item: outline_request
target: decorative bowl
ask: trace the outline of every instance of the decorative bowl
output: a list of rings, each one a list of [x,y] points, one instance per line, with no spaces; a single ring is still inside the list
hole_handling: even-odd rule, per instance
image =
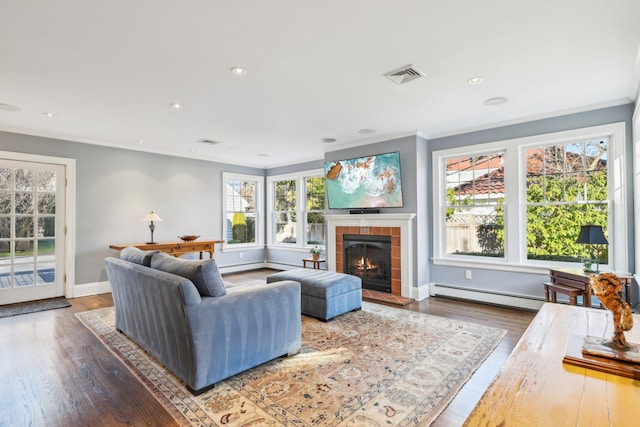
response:
[[[200,237],[201,236],[193,235],[183,235],[177,237],[184,241],[193,241]]]

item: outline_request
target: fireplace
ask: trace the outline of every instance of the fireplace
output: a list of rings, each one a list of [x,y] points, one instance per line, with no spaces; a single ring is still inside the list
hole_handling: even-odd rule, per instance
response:
[[[343,272],[349,274],[357,276],[361,278],[363,288],[388,293],[392,293],[392,255],[391,236],[376,235],[344,234],[343,237]]]

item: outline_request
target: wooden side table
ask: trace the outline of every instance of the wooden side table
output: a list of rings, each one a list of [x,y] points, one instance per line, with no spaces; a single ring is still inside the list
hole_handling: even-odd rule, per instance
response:
[[[578,269],[567,269],[560,268],[556,269],[550,269],[549,276],[550,274],[551,283],[569,287],[573,287],[584,291],[584,306],[591,307],[591,299],[592,295],[591,288],[589,284],[589,279],[591,274]],[[624,296],[627,303],[631,304],[630,296],[631,290],[632,276],[622,273],[616,273],[614,272],[623,285],[624,287]]]
[[[326,262],[326,260],[321,258],[316,259],[310,258],[303,258],[303,268],[307,268],[307,263],[312,263],[313,269],[320,269],[321,262],[322,263]]]

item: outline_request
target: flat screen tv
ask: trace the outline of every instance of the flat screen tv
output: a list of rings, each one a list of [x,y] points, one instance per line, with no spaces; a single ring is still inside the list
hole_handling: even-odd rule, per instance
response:
[[[401,178],[400,157],[398,152],[381,154],[329,162],[324,162],[324,170],[328,203],[329,209],[360,209],[390,207],[403,207]]]

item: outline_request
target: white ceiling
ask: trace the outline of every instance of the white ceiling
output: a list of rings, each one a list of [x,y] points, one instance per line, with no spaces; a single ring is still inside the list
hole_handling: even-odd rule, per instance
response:
[[[0,103],[21,107],[19,112],[0,110],[0,130],[260,167],[272,167],[322,158],[325,152],[409,134],[431,138],[560,114],[631,102],[637,94],[640,35],[640,0],[544,0],[521,2],[511,0],[457,1],[429,0],[183,0],[84,0],[0,0]],[[382,75],[409,64],[425,73],[426,77],[399,86]],[[495,97],[508,97],[507,104],[484,107],[484,100]],[[240,78],[229,71],[234,65],[248,69]],[[216,146],[206,146],[195,142],[203,138],[220,141]],[[483,76],[484,82],[474,86],[466,82],[472,76]],[[185,105],[179,112],[170,108],[171,102]],[[371,135],[358,134],[360,129],[375,129]],[[336,138],[335,143],[324,143],[321,138]]]

